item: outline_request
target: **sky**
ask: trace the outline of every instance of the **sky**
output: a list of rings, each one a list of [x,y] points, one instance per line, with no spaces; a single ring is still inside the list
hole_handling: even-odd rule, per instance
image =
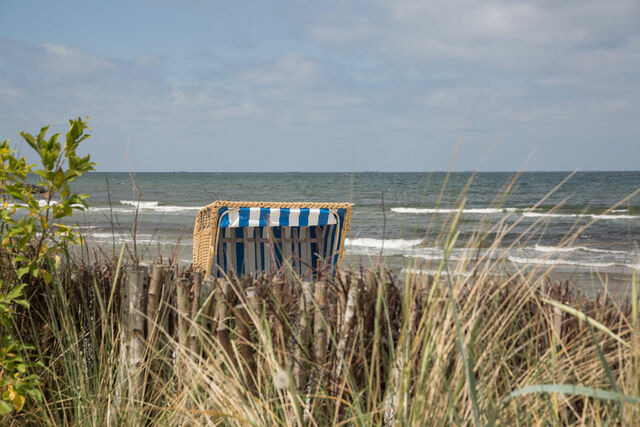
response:
[[[55,132],[66,132],[68,118],[88,116],[93,135],[83,146],[102,171],[429,171],[458,170],[640,170],[640,0],[497,1],[441,0],[297,1],[116,0],[98,1],[0,0],[0,140],[8,138],[26,154],[18,131],[36,132],[47,124]]]

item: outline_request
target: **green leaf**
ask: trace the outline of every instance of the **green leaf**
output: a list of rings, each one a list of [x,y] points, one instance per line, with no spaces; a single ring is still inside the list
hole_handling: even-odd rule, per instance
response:
[[[13,409],[13,406],[7,402],[3,400],[0,400],[0,415],[5,415],[11,413]]]
[[[42,400],[42,395],[38,389],[33,388],[28,390],[27,389],[27,394],[35,400],[39,402],[43,401]]]
[[[20,132],[20,134],[27,143],[35,150],[37,150],[37,147],[35,139],[32,135],[28,133],[23,131],[24,132]]]
[[[27,262],[30,260],[23,254],[18,254],[14,259],[15,262]]]
[[[55,184],[59,187],[60,186],[64,183],[65,179],[65,174],[59,169],[56,173],[54,179]]]
[[[25,282],[17,285],[8,293],[6,298],[9,300],[12,300],[17,298],[22,295],[22,289],[26,286]]]
[[[13,301],[13,302],[22,306],[28,309],[30,308],[30,306],[29,302],[25,299],[17,299]]]
[[[30,273],[33,278],[37,278],[39,274],[40,270],[36,265],[31,265],[30,269]]]
[[[29,266],[25,266],[20,268],[19,268],[17,272],[18,278],[21,279],[24,275],[28,274],[30,269]]]

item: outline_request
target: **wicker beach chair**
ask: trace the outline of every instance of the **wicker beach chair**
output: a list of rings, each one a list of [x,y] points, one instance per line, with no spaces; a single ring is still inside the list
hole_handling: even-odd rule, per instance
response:
[[[325,274],[333,274],[340,266],[343,257],[345,237],[349,229],[352,210],[350,203],[298,203],[217,201],[198,211],[194,229],[193,258],[194,266],[204,271],[206,276],[212,275],[219,277],[233,272],[240,275],[266,271],[274,271],[283,267],[288,272],[293,272],[304,278],[314,277],[320,269]]]

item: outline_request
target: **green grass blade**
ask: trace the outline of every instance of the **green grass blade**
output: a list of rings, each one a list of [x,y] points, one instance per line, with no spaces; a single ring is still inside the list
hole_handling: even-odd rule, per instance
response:
[[[480,416],[475,378],[472,365],[469,358],[462,334],[457,304],[453,296],[453,286],[451,278],[452,274],[448,266],[448,256],[453,249],[457,238],[459,234],[457,229],[462,211],[464,207],[464,200],[463,200],[454,220],[445,244],[445,248],[443,257],[443,261],[447,275],[447,283],[449,292],[449,303],[452,309],[455,322],[458,346],[463,360],[464,370],[469,390],[469,394],[474,418],[474,422],[476,426],[480,426]]]
[[[603,400],[623,400],[629,403],[636,404],[640,404],[640,398],[606,390],[575,385],[565,384],[541,384],[523,387],[514,391],[501,400],[501,405],[515,398],[529,394],[544,393],[560,393],[590,397]]]
[[[570,314],[579,319],[585,322],[591,326],[605,333],[626,347],[630,347],[630,344],[623,340],[623,339],[601,323],[586,315],[580,311],[556,301],[544,298],[541,298],[542,301]]]

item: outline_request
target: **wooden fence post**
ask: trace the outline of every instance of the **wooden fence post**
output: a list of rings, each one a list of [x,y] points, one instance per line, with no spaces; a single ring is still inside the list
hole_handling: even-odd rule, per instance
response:
[[[196,271],[193,274],[192,296],[189,317],[191,321],[188,328],[188,345],[190,350],[194,353],[196,352],[197,338],[197,334],[196,317],[200,306],[201,278],[202,278],[201,273]]]
[[[297,385],[300,391],[304,391],[308,378],[308,374],[310,355],[310,334],[312,325],[313,305],[313,297],[312,284],[306,281],[302,283],[302,292],[299,298],[299,320],[298,337],[299,341],[294,362],[294,368],[293,370]]]
[[[209,331],[209,327],[211,323],[212,311],[211,311],[215,301],[214,300],[215,294],[214,294],[216,283],[215,285],[215,280],[211,275],[202,282],[202,286],[198,298],[200,302],[200,307],[199,309],[200,317],[193,320],[198,322],[205,330]]]
[[[237,341],[237,348],[243,362],[242,367],[242,372],[247,388],[252,392],[256,391],[254,376],[255,362],[253,358],[253,353],[251,337],[250,318],[248,311],[249,307],[247,303],[236,305],[234,311],[236,319],[236,329],[238,337]]]
[[[328,332],[326,328],[327,316],[327,301],[326,284],[323,282],[315,282],[314,286],[315,290],[314,294],[315,298],[314,332],[314,348],[316,361],[320,366],[324,365],[326,358]]]
[[[186,346],[187,344],[190,314],[191,307],[189,299],[189,286],[187,278],[178,278],[176,282],[177,307],[178,339],[179,346]]]
[[[355,314],[356,306],[359,294],[359,282],[354,280],[349,287],[347,299],[343,318],[338,336],[337,354],[337,363],[336,378],[337,380],[340,376],[344,367],[344,360],[348,336],[350,331],[350,324]]]
[[[148,276],[146,266],[131,265],[127,271],[126,281],[123,291],[121,326],[120,337],[121,341],[120,354],[120,396],[126,394],[130,402],[141,401],[144,395],[144,381],[143,370],[145,347],[145,287]]]
[[[216,306],[216,333],[218,340],[223,348],[229,359],[233,362],[235,362],[234,354],[231,345],[229,337],[229,331],[226,323],[228,302],[230,291],[230,284],[227,279],[217,280],[219,286],[218,295],[218,300]]]

